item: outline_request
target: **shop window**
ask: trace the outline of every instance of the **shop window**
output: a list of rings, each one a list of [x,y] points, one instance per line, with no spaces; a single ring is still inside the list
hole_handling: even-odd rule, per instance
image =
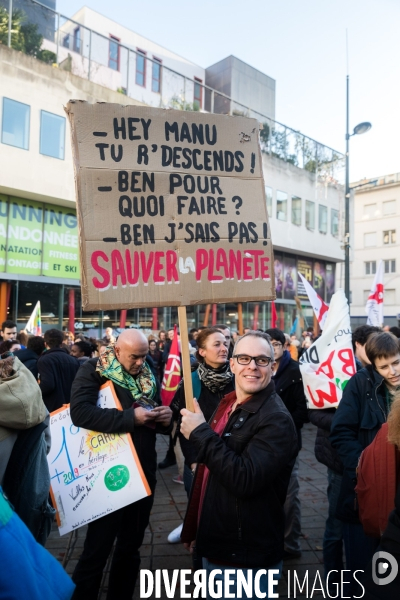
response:
[[[195,109],[201,109],[202,107],[202,80],[198,78],[194,77],[194,99],[193,104]]]
[[[277,191],[277,205],[276,210],[277,218],[278,220],[287,221],[287,193],[279,191]]]
[[[2,143],[18,147],[27,150],[29,149],[29,135],[30,113],[30,106],[7,98],[3,98],[2,138]]]
[[[315,228],[315,203],[311,201],[306,200],[306,225],[307,229],[312,230],[316,229]]]
[[[291,215],[292,223],[299,226],[301,225],[301,220],[302,203],[301,198],[296,196],[292,196],[292,211]]]
[[[145,52],[137,48],[136,61],[136,72],[135,81],[138,86],[146,87],[146,52]]]
[[[40,153],[45,155],[63,160],[65,151],[65,118],[42,110],[41,113],[40,148]]]
[[[335,209],[331,209],[331,233],[334,237],[338,237],[339,233],[339,211]]]
[[[156,93],[160,93],[161,91],[161,60],[157,58],[153,57],[152,70],[152,91]]]
[[[108,67],[118,72],[120,68],[120,47],[119,42],[121,41],[117,37],[110,35],[109,48],[109,56]]]
[[[272,216],[272,188],[267,186],[265,186],[266,202],[267,210],[269,218],[270,217]]]

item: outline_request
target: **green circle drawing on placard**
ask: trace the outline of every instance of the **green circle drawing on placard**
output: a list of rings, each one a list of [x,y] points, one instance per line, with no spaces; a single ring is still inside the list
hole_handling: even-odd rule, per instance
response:
[[[129,471],[127,467],[123,465],[118,465],[113,467],[108,470],[104,477],[104,481],[107,488],[111,491],[118,491],[124,487],[128,483],[130,476]]]

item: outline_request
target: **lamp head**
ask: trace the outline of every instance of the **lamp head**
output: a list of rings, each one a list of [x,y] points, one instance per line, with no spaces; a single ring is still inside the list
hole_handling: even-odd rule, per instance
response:
[[[352,136],[353,135],[359,135],[363,134],[367,132],[371,129],[372,125],[370,122],[362,122],[355,126],[353,132]]]

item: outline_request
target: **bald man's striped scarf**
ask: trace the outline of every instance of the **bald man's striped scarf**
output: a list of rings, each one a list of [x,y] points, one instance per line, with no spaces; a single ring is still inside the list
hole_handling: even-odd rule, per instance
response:
[[[126,371],[118,360],[115,353],[115,344],[110,344],[100,356],[95,370],[102,376],[116,384],[130,391],[134,400],[138,400],[144,397],[148,399],[153,400],[156,394],[157,387],[155,378],[151,370],[146,362],[143,363],[143,367],[139,374],[135,377]]]

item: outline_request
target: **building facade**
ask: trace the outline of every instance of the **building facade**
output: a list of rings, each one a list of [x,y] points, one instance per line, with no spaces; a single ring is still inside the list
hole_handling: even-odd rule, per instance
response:
[[[354,229],[353,260],[351,264],[351,318],[354,326],[366,323],[365,305],[380,261],[383,260],[384,280],[384,323],[391,326],[398,325],[400,320],[400,242],[399,238],[400,228],[400,172],[368,180],[363,180],[351,184],[355,194],[354,205]]]
[[[41,299],[44,329],[55,326],[86,331],[96,337],[108,324],[117,329],[122,321],[120,311],[82,313],[80,300],[78,235],[76,220],[74,178],[69,132],[63,108],[69,99],[164,106],[189,110],[218,110],[215,101],[219,91],[204,86],[206,71],[85,7],[65,23],[59,15],[55,21],[60,24],[53,40],[44,40],[44,45],[58,55],[58,64],[51,66],[0,45],[0,110],[1,135],[0,156],[2,167],[0,188],[0,313],[16,320],[20,328],[25,325],[36,301]],[[336,265],[343,257],[342,242],[343,188],[341,184],[343,157],[331,149],[273,120],[275,104],[275,82],[266,76],[257,78],[269,88],[270,100],[263,114],[260,107],[237,112],[258,118],[262,126],[261,139],[266,197],[275,256],[278,325],[289,332],[295,318],[295,295],[301,298],[309,326],[313,323],[312,311],[297,275],[300,271],[328,303],[335,288]],[[210,322],[224,322],[236,328],[241,310],[245,326],[267,328],[270,324],[270,303],[245,303],[241,306],[233,304],[188,307],[189,326]],[[177,320],[177,309],[167,307],[157,311],[150,309],[132,309],[126,313],[126,325],[157,329],[168,327]],[[96,35],[108,52],[96,55]],[[152,75],[156,57],[162,61],[158,78]],[[143,62],[129,62],[130,52],[138,59],[139,49],[143,51]],[[171,83],[174,72],[183,90]],[[128,51],[125,71],[121,54]],[[263,97],[258,87],[254,96]],[[251,66],[246,71],[251,82]]]

